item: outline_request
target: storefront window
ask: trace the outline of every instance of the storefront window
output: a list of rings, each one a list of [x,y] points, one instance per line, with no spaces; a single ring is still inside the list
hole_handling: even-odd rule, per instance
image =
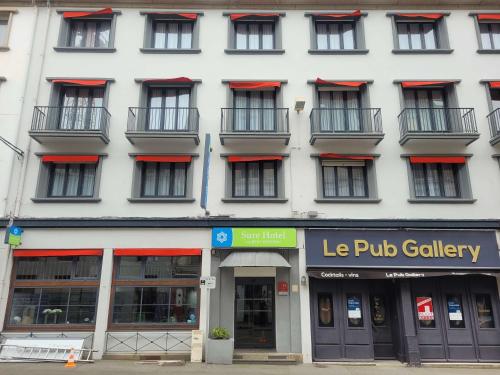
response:
[[[333,312],[333,305],[332,298],[331,294],[319,293],[318,296],[318,303],[319,327],[334,327]]]
[[[476,306],[477,314],[478,318],[479,328],[495,328],[495,324],[493,314],[491,299],[490,295],[486,294],[477,294],[475,298],[476,302]]]
[[[14,289],[12,301],[12,305],[10,317],[10,324],[17,325],[28,325],[37,324],[41,325],[50,324],[95,324],[95,319],[97,296],[97,288],[74,288],[66,287],[64,288],[18,288]]]
[[[372,324],[377,327],[381,327],[386,325],[386,304],[384,296],[380,295],[373,295],[370,297],[370,301],[372,320]]]
[[[417,315],[420,327],[423,328],[435,328],[435,321],[433,304],[433,300],[431,296],[417,296],[416,299]]]
[[[16,261],[16,280],[56,280],[86,279],[95,279],[99,276],[100,264],[100,257],[96,256],[69,256],[64,257],[32,257],[18,258]]]
[[[201,259],[199,256],[180,256],[176,257],[156,256],[140,257],[142,256],[123,256],[118,259],[119,264],[118,269],[118,279],[160,279],[183,278],[198,278]]]
[[[359,327],[363,327],[362,304],[362,298],[360,294],[347,294],[347,310],[348,326],[355,328]]]
[[[465,323],[464,319],[463,310],[462,299],[460,295],[446,295],[447,304],[448,318],[450,328],[465,328]]]

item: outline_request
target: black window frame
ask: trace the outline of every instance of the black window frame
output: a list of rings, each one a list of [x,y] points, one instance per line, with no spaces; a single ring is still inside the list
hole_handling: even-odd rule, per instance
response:
[[[485,22],[479,21],[478,24],[479,40],[480,38],[481,49],[488,50],[500,50],[500,45],[495,45],[493,34],[497,34],[492,32],[492,25],[495,24],[500,25],[500,23],[498,22]],[[490,40],[490,42],[491,48],[487,48],[483,45],[482,38],[483,33],[481,29],[483,25],[487,26],[488,30],[487,34]],[[499,30],[499,35],[500,33],[500,28]]]
[[[463,190],[461,184],[460,177],[459,164],[442,163],[424,163],[420,164],[411,164],[413,188],[415,192],[415,199],[455,199],[463,197]],[[456,196],[446,196],[444,191],[443,164],[450,165],[453,171],[454,181]],[[440,196],[432,196],[429,194],[428,175],[428,165],[437,165],[439,184]],[[425,185],[426,195],[417,195],[416,184],[416,166],[422,166],[425,178],[426,183]]]
[[[355,195],[354,194],[353,174],[352,171],[353,166],[340,166],[340,167],[344,168],[348,168],[349,195],[344,196],[336,195],[326,195],[325,182],[325,178],[324,174],[325,168],[335,168],[335,191],[339,192],[338,191],[338,176],[337,169],[339,166],[327,166],[321,165],[322,177],[322,182],[323,198],[328,199],[332,198],[339,199],[344,198],[348,199],[357,198],[362,199],[371,197],[370,196],[368,180],[368,168],[366,164],[362,166],[355,166],[358,168],[363,168],[363,173],[365,194],[363,196]]]
[[[179,126],[179,110],[187,107],[179,107],[179,101],[180,91],[185,90],[189,91],[188,117],[188,131],[190,126],[190,119],[189,121],[190,109],[192,108],[193,94],[193,86],[159,86],[153,85],[147,87],[146,98],[146,104],[147,108],[146,117],[146,127],[147,131],[158,131],[150,128],[150,114],[153,109],[161,108],[159,125],[160,123],[161,128],[164,132],[167,122],[165,118],[165,112],[163,109],[175,109],[175,120],[174,123],[176,128],[170,131],[180,131]],[[152,92],[154,90],[161,90],[161,107],[151,107],[150,102],[151,104]],[[176,100],[175,107],[167,107],[166,104],[167,92],[171,90],[175,90],[175,96]]]
[[[175,19],[153,18],[151,20],[151,34],[150,38],[149,43],[151,49],[165,49],[174,51],[184,49],[193,49],[195,41],[194,40],[195,35],[194,34],[196,21],[192,20]],[[165,47],[155,47],[155,37],[157,25],[158,23],[162,23],[166,24],[166,29],[168,29],[168,24],[172,24],[174,23],[179,25],[177,35],[177,48],[168,48],[168,33],[165,34]],[[182,47],[181,44],[182,24],[191,24],[191,45],[188,47]]]
[[[396,37],[398,41],[398,49],[405,51],[411,51],[430,50],[441,49],[441,42],[439,36],[439,31],[437,21],[417,21],[413,20],[411,21],[395,20],[396,28]],[[434,36],[435,48],[427,48],[425,41],[424,25],[428,25],[428,24],[432,25],[433,32]],[[412,25],[418,25],[419,29],[419,35],[422,48],[413,48],[411,40],[410,27]],[[402,48],[399,42],[399,26],[403,24],[407,25],[407,32],[408,44],[409,48]]]
[[[277,38],[276,33],[277,27],[276,22],[278,21],[274,20],[237,20],[232,22],[233,31],[235,36],[234,41],[234,49],[238,51],[252,50],[259,51],[271,51],[277,49]],[[259,48],[255,49],[249,48],[249,39],[250,35],[249,30],[249,24],[257,24],[259,27]],[[263,47],[263,24],[272,24],[273,47],[265,49]],[[237,39],[237,29],[238,25],[246,25],[246,48],[238,48]]]
[[[358,44],[357,35],[358,31],[357,29],[358,25],[358,21],[354,19],[352,20],[348,20],[338,21],[332,20],[314,19],[315,45],[317,50],[321,50],[318,48],[318,24],[326,24],[328,27],[327,37],[327,41],[328,49],[321,49],[323,51],[334,51],[355,50],[359,49]],[[342,30],[341,32],[339,27],[339,32],[340,48],[331,48],[330,43],[330,25],[337,24],[341,26]],[[353,48],[344,48],[344,40],[343,36],[344,26],[348,24],[352,25],[353,39]]]
[[[46,257],[42,256],[34,257],[25,257],[15,258],[15,271],[13,276],[16,281],[30,281],[34,282],[41,281],[58,281],[62,280],[66,281],[85,280],[100,280],[101,271],[102,265],[102,257],[93,255],[92,256],[86,255],[80,256],[69,256],[71,257],[63,256],[59,257],[67,259],[71,258],[72,265],[71,266],[71,273],[69,278],[48,278],[44,277],[40,278],[18,278],[18,274],[19,264],[22,260],[31,259],[35,259],[44,260],[44,263],[47,263],[48,259],[53,257]],[[94,277],[76,277],[76,273],[78,262],[82,257],[92,257],[98,259],[97,266],[97,275]],[[41,269],[46,269],[42,264]],[[45,272],[42,276],[46,276]]]
[[[237,162],[231,163],[232,184],[231,189],[231,198],[267,198],[271,199],[274,198],[278,198],[279,191],[278,182],[279,165],[277,160],[260,160],[262,161],[242,162]],[[249,188],[248,179],[248,165],[251,163],[259,163],[259,195],[249,195],[248,192]],[[264,183],[263,179],[264,169],[264,163],[273,163],[274,169],[274,195],[264,195]],[[236,181],[235,176],[236,168],[236,164],[245,164],[245,195],[235,195],[235,191]]]
[[[48,181],[47,198],[91,198],[95,196],[98,167],[97,163],[50,163],[48,166]],[[77,194],[75,195],[67,195],[68,178],[69,168],[76,165],[79,165],[79,172]],[[52,191],[54,180],[54,176],[56,168],[61,165],[65,165],[65,173],[63,185],[63,195],[53,195]],[[82,192],[85,169],[88,166],[94,166],[94,184],[92,190],[92,194],[88,195],[83,195]]]
[[[187,198],[187,193],[188,183],[187,185],[188,175],[189,163],[185,162],[180,163],[178,162],[141,162],[140,171],[140,191],[139,198]],[[169,195],[159,195],[158,192],[160,168],[165,165],[170,163],[169,186],[168,185]],[[146,180],[145,176],[147,168],[149,164],[156,164],[155,173],[155,195],[147,195],[144,193],[145,189]],[[174,195],[173,193],[175,181],[175,170],[178,165],[182,165],[184,168],[184,195]]]
[[[87,18],[78,18],[67,20],[68,24],[68,28],[67,39],[64,47],[79,49],[108,49],[113,47],[112,36],[113,38],[113,18]],[[71,36],[75,27],[76,22],[83,22],[85,30],[85,38],[87,35],[89,22],[96,22],[96,42],[99,40],[98,35],[98,27],[103,23],[109,23],[109,34],[108,45],[104,46],[96,46],[94,41],[94,46],[80,46],[72,45],[72,38]]]

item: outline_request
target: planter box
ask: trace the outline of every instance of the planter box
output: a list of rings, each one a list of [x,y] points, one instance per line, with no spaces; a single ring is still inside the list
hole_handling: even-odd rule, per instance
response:
[[[232,364],[233,358],[234,344],[234,340],[232,337],[231,339],[221,340],[207,339],[206,356],[206,363],[217,364]]]

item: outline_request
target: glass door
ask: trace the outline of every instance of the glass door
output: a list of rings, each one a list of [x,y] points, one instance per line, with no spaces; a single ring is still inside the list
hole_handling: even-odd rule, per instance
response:
[[[235,281],[235,348],[275,348],[275,338],[274,287],[274,278],[236,278]]]
[[[408,89],[404,91],[404,96],[405,108],[408,110],[406,119],[409,132],[443,132],[448,131],[448,120],[447,122],[448,110],[446,100],[446,95],[444,89]]]
[[[60,113],[59,116],[58,129],[63,130],[97,130],[101,129],[102,114],[102,110],[104,99],[104,88],[67,86],[61,89]]]
[[[148,107],[147,130],[150,131],[189,131],[190,94],[190,88],[173,88],[157,87],[150,89],[148,99]]]
[[[361,132],[360,100],[359,91],[318,91],[319,98],[320,128],[321,132]]]

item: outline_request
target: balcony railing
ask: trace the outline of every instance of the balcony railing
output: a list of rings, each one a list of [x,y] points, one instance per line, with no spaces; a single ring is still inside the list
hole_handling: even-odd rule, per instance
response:
[[[381,110],[378,108],[313,108],[310,115],[311,135],[310,143],[314,144],[317,139],[350,139],[354,140],[359,139],[372,139],[377,143],[381,141],[384,135],[382,129]]]
[[[500,108],[498,108],[490,113],[487,117],[490,127],[490,132],[491,136],[490,143],[493,145],[500,143]]]
[[[132,143],[139,138],[193,138],[197,145],[199,142],[198,134],[199,130],[199,113],[197,108],[177,107],[130,107],[128,112],[127,137]]]
[[[103,107],[43,106],[36,106],[34,110],[30,135],[39,142],[52,138],[72,137],[99,138],[105,143],[109,143],[109,126],[111,114]]]
[[[221,141],[223,144],[225,139],[235,138],[244,139],[284,139],[287,145],[290,137],[289,128],[289,112],[288,108],[221,108],[221,131],[220,135]]]
[[[429,140],[430,139],[459,140],[469,144],[479,137],[475,116],[473,108],[406,108],[398,115],[401,139],[399,143],[403,144],[410,140],[423,139]]]

